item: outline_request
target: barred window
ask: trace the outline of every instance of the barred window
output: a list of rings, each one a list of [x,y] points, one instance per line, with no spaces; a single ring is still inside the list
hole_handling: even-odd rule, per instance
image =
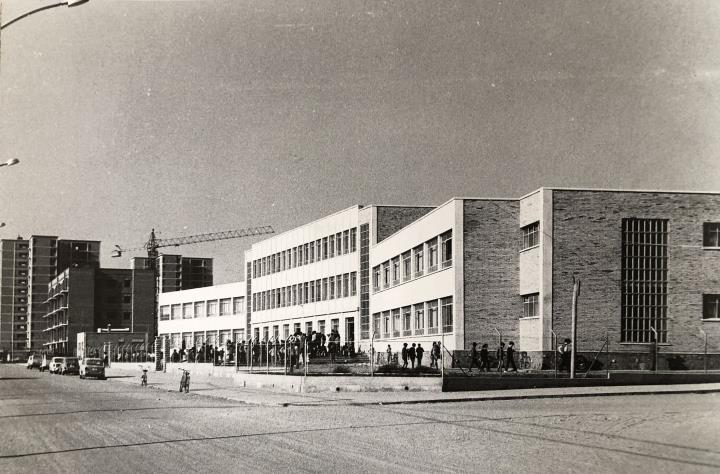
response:
[[[170,308],[168,305],[164,305],[160,307],[160,320],[162,321],[166,321],[170,319]]]
[[[668,251],[667,220],[627,218],[622,220],[622,289],[621,342],[646,343],[655,342],[653,330],[657,331],[657,341],[663,343],[667,342],[667,269]]]
[[[442,318],[443,332],[448,333],[453,331],[453,297],[446,297],[441,299],[442,307]]]
[[[522,249],[526,249],[535,246],[539,244],[539,222],[535,222],[526,226],[521,229],[523,238]]]
[[[523,303],[523,317],[535,317],[539,316],[539,296],[538,292],[533,294],[525,295],[522,297]]]

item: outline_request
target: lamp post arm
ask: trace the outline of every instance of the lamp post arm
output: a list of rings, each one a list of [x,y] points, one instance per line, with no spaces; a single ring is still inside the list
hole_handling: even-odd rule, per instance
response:
[[[54,4],[44,6],[25,13],[19,16],[0,26],[0,29],[4,29],[16,22],[21,20],[33,14],[46,10],[62,6],[67,6],[69,1],[65,1]]]

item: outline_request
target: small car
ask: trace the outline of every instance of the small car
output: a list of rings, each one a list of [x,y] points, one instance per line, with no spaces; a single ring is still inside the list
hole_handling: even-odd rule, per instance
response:
[[[105,369],[103,360],[99,358],[85,358],[80,362],[79,367],[79,375],[81,379],[88,377],[95,377],[102,380],[105,380]]]
[[[78,358],[74,357],[62,357],[62,362],[59,373],[64,375],[68,374],[77,375],[79,374],[79,362]]]
[[[48,369],[51,374],[56,374],[60,373],[60,368],[62,364],[63,358],[61,357],[53,357],[51,361]]]
[[[40,369],[42,362],[42,357],[39,355],[31,355],[28,360],[27,363],[27,369],[31,369],[35,368]]]

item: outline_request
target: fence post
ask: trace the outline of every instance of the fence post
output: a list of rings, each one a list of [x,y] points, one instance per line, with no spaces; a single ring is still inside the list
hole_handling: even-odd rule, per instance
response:
[[[707,358],[708,337],[706,332],[702,329],[700,329],[700,331],[704,336],[704,373],[707,374],[708,367]]]
[[[249,350],[248,354],[249,366],[249,372],[252,373],[253,365],[254,354],[253,349],[253,342],[252,339],[249,343]]]
[[[610,376],[610,372],[609,345],[609,331],[606,330],[606,367],[607,377],[609,380]]]
[[[269,374],[270,358],[270,346],[269,342],[266,342],[266,374]]]
[[[657,332],[653,326],[649,326],[653,334],[654,338],[654,372],[657,373],[658,369],[658,336]]]
[[[505,364],[503,363],[503,359],[504,355],[501,350],[501,356],[498,360],[500,375],[502,378],[504,372]],[[502,340],[502,335],[500,331],[496,328],[494,328],[494,331],[498,334],[499,338],[498,348],[502,347],[501,346]]]
[[[375,355],[374,346],[374,330],[371,335],[370,350],[370,376],[373,377],[374,375],[374,359]]]
[[[554,378],[557,378],[558,369],[557,358],[557,336],[555,332],[551,328],[551,347],[553,351],[554,357]]]
[[[307,376],[308,374],[308,364],[309,360],[308,345],[307,338],[305,339],[304,348],[304,352],[303,356],[304,364],[304,375]]]
[[[284,342],[284,374],[287,375],[288,366],[287,365],[287,354],[288,350],[287,343],[287,337]]]
[[[445,388],[444,387],[444,355],[445,351],[444,342],[444,331],[441,335],[441,387]]]

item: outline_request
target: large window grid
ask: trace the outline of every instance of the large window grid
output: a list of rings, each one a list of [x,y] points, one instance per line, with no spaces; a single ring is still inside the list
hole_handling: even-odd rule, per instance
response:
[[[351,272],[330,277],[264,291],[253,293],[252,298],[254,311],[260,311],[322,301],[357,296],[357,272]]]
[[[539,316],[539,294],[537,293],[522,296],[523,306],[523,313],[522,317],[526,318],[531,317],[535,317]]]
[[[633,343],[650,343],[655,341],[652,329],[658,333],[657,342],[667,343],[667,261],[668,257],[667,220],[627,218],[622,220],[622,267],[621,276],[622,282],[621,341]]]

